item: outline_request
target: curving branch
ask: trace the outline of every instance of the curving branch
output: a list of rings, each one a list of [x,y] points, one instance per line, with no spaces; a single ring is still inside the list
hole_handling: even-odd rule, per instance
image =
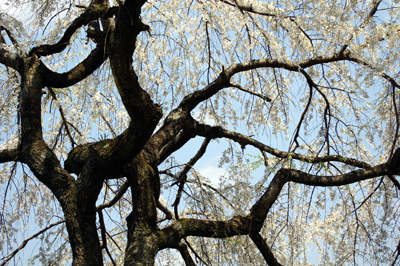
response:
[[[373,167],[365,162],[351,158],[346,157],[338,155],[318,156],[310,156],[297,153],[286,152],[275,149],[256,140],[252,138],[245,135],[239,133],[226,130],[219,126],[211,126],[203,124],[198,122],[192,118],[187,124],[186,130],[193,134],[205,137],[212,138],[226,138],[231,139],[238,143],[243,147],[250,145],[260,150],[280,158],[290,158],[310,163],[328,162],[332,161],[339,162],[349,165],[354,166],[365,169],[370,169]]]
[[[255,203],[251,209],[250,217],[254,221],[253,226],[257,232],[260,230],[268,212],[278,197],[283,186],[288,182],[293,182],[313,186],[321,186],[325,187],[330,186],[338,186],[345,185],[385,175],[400,175],[400,147],[388,162],[372,167],[369,169],[361,171],[352,171],[346,174],[331,176],[322,176],[314,175],[298,170],[283,168],[278,171],[270,183],[266,191],[260,199]]]
[[[63,88],[74,85],[85,78],[91,74],[102,65],[107,58],[107,54],[105,53],[105,49],[104,44],[99,43],[95,49],[91,51],[91,52],[83,61],[78,64],[73,68],[67,72],[61,74],[53,71],[49,69],[42,63],[41,67],[43,79],[45,85],[50,87],[57,88]]]
[[[324,57],[318,57],[305,60],[299,63],[293,62],[286,60],[265,59],[248,61],[243,63],[234,64],[226,69],[223,67],[221,72],[217,78],[202,89],[194,92],[186,96],[182,101],[177,108],[172,111],[167,117],[163,125],[151,138],[146,146],[159,153],[158,163],[162,162],[171,153],[178,148],[177,144],[179,138],[179,145],[186,143],[190,138],[186,135],[176,138],[183,128],[188,118],[191,111],[200,103],[208,99],[223,89],[229,87],[235,87],[242,90],[262,98],[268,102],[269,98],[246,90],[235,85],[230,82],[231,77],[238,73],[264,67],[277,68],[282,68],[291,71],[300,72],[304,69],[319,64],[347,60],[350,52],[348,51],[334,53]],[[134,84],[137,82],[135,78],[130,84]],[[191,134],[197,135],[192,132]]]
[[[62,52],[70,43],[70,40],[73,34],[81,27],[88,24],[89,22],[97,19],[101,17],[104,18],[112,17],[118,9],[116,8],[106,8],[99,5],[91,5],[77,18],[71,23],[64,33],[61,39],[55,44],[50,44],[52,45],[47,44],[32,48],[30,52],[29,51],[29,56],[35,55],[39,57],[43,56],[47,56],[53,54]],[[103,40],[105,36],[104,33]]]
[[[228,69],[223,68],[218,78],[202,89],[194,92],[185,97],[181,102],[180,106],[184,111],[189,112],[195,108],[199,103],[211,97],[224,88],[234,86],[230,82],[231,77],[241,72],[252,70],[259,68],[282,68],[289,71],[299,72],[303,69],[320,64],[340,61],[349,60],[350,50],[336,52],[330,55],[317,57],[304,60],[299,63],[287,60],[269,59],[252,60],[245,62],[231,65]]]
[[[61,166],[57,157],[50,149],[43,139],[42,130],[41,98],[43,85],[42,78],[40,71],[40,66],[41,62],[35,57],[24,59],[23,70],[21,73],[21,89],[19,97],[19,101],[21,128],[21,136],[20,153],[21,161],[27,164],[38,179],[50,189],[59,200],[65,191],[72,187],[74,183],[74,178],[67,173]]]
[[[126,2],[124,6],[128,9],[119,13],[115,28],[110,26],[108,36],[107,47],[110,54],[110,64],[121,99],[131,119],[129,127],[121,134],[115,138],[78,146],[68,154],[68,158],[65,162],[65,167],[69,172],[76,173],[82,173],[87,165],[87,171],[95,170],[104,178],[113,178],[115,170],[132,160],[142,149],[149,139],[162,116],[161,108],[153,102],[149,95],[141,86],[138,81],[138,78],[132,66],[132,55],[135,49],[135,45],[137,36],[143,29],[144,25],[141,21],[140,16],[140,5],[144,5],[144,2],[139,5],[130,7]],[[87,64],[92,67],[102,63],[104,59],[103,53],[104,49],[104,45],[98,45],[96,49],[87,59]],[[86,66],[82,65],[81,67],[77,66],[75,71],[78,75],[83,73],[87,74],[91,71],[86,71]],[[96,154],[97,159],[92,161],[92,166],[88,165],[92,154]],[[74,76],[70,78],[70,72],[66,76],[72,80],[78,80]],[[91,64],[90,60],[95,60],[97,64]],[[45,82],[50,82],[47,78]],[[79,71],[82,69],[86,72]]]

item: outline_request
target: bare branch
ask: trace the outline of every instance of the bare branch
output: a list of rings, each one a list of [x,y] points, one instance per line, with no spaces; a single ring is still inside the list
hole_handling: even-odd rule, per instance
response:
[[[167,207],[165,206],[158,200],[156,203],[157,208],[161,210],[166,216],[166,219],[169,220],[175,219],[173,215]]]
[[[172,153],[180,148],[192,138],[192,136],[185,131],[183,129],[174,139],[170,141],[160,149],[159,154],[159,163],[161,163]]]
[[[185,218],[179,219],[174,222],[169,226],[161,230],[160,232],[163,236],[160,240],[164,241],[161,244],[162,246],[169,247],[181,239],[187,236],[197,236],[217,238],[224,238],[232,236],[241,235],[247,235],[252,229],[251,219],[248,217],[236,216],[231,219],[227,221],[216,221],[204,220]]]

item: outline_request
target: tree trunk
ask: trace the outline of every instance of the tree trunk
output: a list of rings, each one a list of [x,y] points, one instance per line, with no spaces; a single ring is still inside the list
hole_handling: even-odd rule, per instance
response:
[[[133,207],[131,214],[127,217],[128,231],[128,238],[127,247],[125,253],[125,265],[154,265],[154,258],[159,249],[157,238],[157,218],[156,203],[158,199],[160,187],[159,178],[157,168],[149,165],[145,159],[142,151],[134,160],[130,168],[127,177],[131,187]]]

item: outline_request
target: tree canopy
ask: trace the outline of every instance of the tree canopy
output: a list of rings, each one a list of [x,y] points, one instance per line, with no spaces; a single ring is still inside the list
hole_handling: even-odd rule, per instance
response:
[[[399,147],[400,51],[399,1],[395,0],[285,0],[273,1],[251,0],[192,0],[184,1],[33,0],[25,1],[2,1],[0,19],[0,146],[0,264],[40,263],[44,265],[233,265],[305,265],[319,263],[323,265],[400,265],[399,199],[400,151]],[[198,165],[204,158],[217,162],[226,172],[204,176]],[[21,255],[26,245],[36,241],[35,248]]]

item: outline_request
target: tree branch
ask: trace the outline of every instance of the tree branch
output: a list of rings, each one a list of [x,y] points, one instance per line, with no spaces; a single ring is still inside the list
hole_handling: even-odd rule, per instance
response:
[[[318,156],[311,156],[303,155],[298,153],[294,153],[286,152],[275,149],[249,137],[245,135],[239,133],[226,130],[221,127],[217,126],[212,126],[201,124],[192,118],[187,124],[185,129],[195,135],[212,138],[228,138],[233,140],[238,143],[243,147],[247,145],[250,145],[277,157],[282,158],[290,158],[310,163],[314,163],[334,161],[344,163],[348,165],[354,166],[365,169],[370,169],[372,166],[362,161],[338,155]]]
[[[14,37],[10,30],[9,30],[5,27],[4,26],[0,26],[0,33],[2,30],[6,31],[7,34],[13,45],[17,48],[19,47],[19,45],[17,41]]]
[[[250,94],[260,98],[268,102],[269,102],[273,101],[267,96],[251,91],[243,88],[239,85],[235,84],[231,84],[232,87],[237,88],[237,89]]]
[[[22,57],[21,57],[15,53],[10,52],[5,49],[0,47],[0,63],[4,64],[5,66],[10,67],[14,69],[19,72],[21,72],[22,71],[23,61]]]
[[[253,232],[249,235],[250,237],[258,248],[262,254],[266,262],[269,266],[282,266],[276,259],[267,243],[265,241],[262,237],[259,232]]]
[[[186,121],[187,115],[201,102],[208,99],[223,89],[231,86],[236,87],[238,86],[230,83],[230,78],[237,73],[263,67],[282,68],[286,69],[286,70],[299,72],[302,68],[306,68],[318,64],[347,60],[349,53],[349,51],[339,53],[335,53],[325,57],[312,58],[298,63],[292,62],[287,60],[283,61],[272,59],[253,60],[243,63],[234,64],[227,69],[223,68],[220,74],[217,78],[202,89],[194,92],[186,96],[182,101],[179,106],[170,113],[159,131],[155,134],[152,137],[148,144],[151,149],[157,151],[173,139],[174,139],[181,130],[183,126],[182,122]],[[168,156],[164,149],[161,162]],[[263,98],[268,101],[268,96]]]
[[[179,219],[175,221],[169,226],[161,230],[160,231],[160,247],[164,248],[169,247],[173,247],[174,244],[181,239],[187,236],[196,236],[218,238],[224,238],[239,235],[247,235],[252,230],[251,221],[248,217],[236,216],[231,219],[227,221],[215,221],[186,218]]]
[[[2,259],[5,259],[0,266],[5,266],[7,263],[9,261],[21,250],[24,248],[29,241],[35,238],[53,227],[65,222],[65,220],[62,220],[52,224],[41,230],[39,232],[24,240],[22,244],[15,250],[10,254]]]
[[[170,141],[160,149],[159,154],[159,163],[161,163],[169,156],[174,152],[179,149],[191,139],[192,137],[189,133],[183,130],[182,130],[174,139]]]
[[[180,241],[176,244],[175,244],[174,248],[178,250],[180,253],[184,261],[186,266],[196,266],[195,262],[193,261],[192,257],[191,257],[186,244],[185,244]]]
[[[20,154],[18,149],[3,149],[5,150],[0,150],[0,163],[2,163],[14,161],[20,161],[19,154]]]
[[[96,211],[98,211],[98,212],[104,209],[112,206],[120,200],[121,198],[125,193],[129,187],[129,183],[127,182],[125,182],[119,189],[114,198],[107,202],[101,204],[96,207]]]
[[[111,8],[101,7],[97,5],[91,5],[77,18],[71,23],[64,33],[61,39],[55,44],[50,45],[48,44],[32,48],[30,52],[29,51],[29,56],[36,55],[39,57],[42,56],[47,56],[53,54],[62,52],[69,44],[72,36],[79,28],[87,24],[91,21],[95,20],[101,17],[105,17],[105,18],[113,16],[117,9],[115,8]],[[105,34],[103,38],[104,40]]]
[[[76,143],[73,138],[68,127],[68,122],[65,116],[65,114],[62,107],[60,105],[59,108],[58,107],[63,123],[70,141],[72,146],[75,147],[76,145]],[[57,101],[57,97],[54,91],[51,87],[48,87],[50,94],[55,101]]]
[[[104,43],[99,43],[94,50],[91,51],[87,58],[86,58],[69,71],[61,74],[54,72],[46,67],[43,63],[41,67],[42,69],[43,80],[46,86],[56,88],[63,88],[74,85],[88,76],[101,66],[102,63],[107,59],[107,55],[105,51]]]
[[[211,140],[212,139],[206,138],[203,142],[200,148],[194,157],[190,159],[190,161],[186,164],[184,168],[179,175],[178,179],[179,185],[178,191],[176,197],[176,198],[173,204],[174,208],[174,211],[176,219],[179,219],[178,208],[180,201],[183,189],[187,179],[187,174],[194,164],[203,156],[206,151],[208,145]]]
[[[170,220],[174,219],[173,215],[167,207],[162,204],[158,199],[156,203],[157,208],[163,212],[166,216],[167,221],[168,220]]]
[[[291,169],[283,168],[278,171],[270,183],[266,191],[263,195],[253,206],[249,217],[254,221],[253,225],[255,231],[259,231],[271,207],[278,197],[284,184],[290,181],[297,183],[313,186],[322,186],[326,187],[331,186],[339,186],[386,175],[400,175],[400,147],[388,162],[378,165],[366,170],[360,171],[352,171],[346,174],[331,176],[321,176],[309,174],[302,171]]]

